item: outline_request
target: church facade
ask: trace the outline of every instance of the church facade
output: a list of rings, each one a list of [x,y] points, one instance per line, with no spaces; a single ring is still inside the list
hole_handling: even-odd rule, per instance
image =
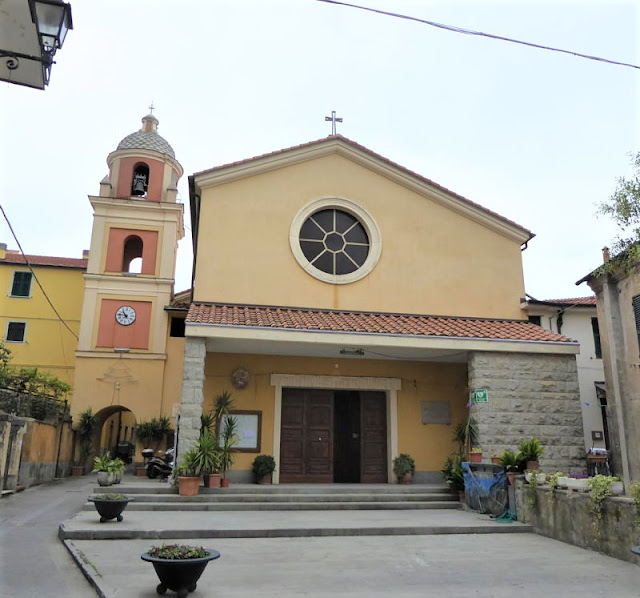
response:
[[[215,395],[232,390],[235,414],[241,423],[240,448],[230,478],[248,481],[254,454],[269,453],[277,459],[276,482],[393,482],[392,458],[406,452],[416,460],[417,481],[438,481],[446,457],[454,450],[453,428],[472,414],[478,425],[479,443],[486,455],[516,448],[523,438],[538,436],[546,447],[544,469],[583,469],[584,453],[576,364],[577,342],[529,323],[520,303],[524,293],[521,252],[533,235],[528,230],[339,135],[314,142],[199,172],[189,178],[194,254],[193,295],[185,325],[185,349],[179,426],[180,454],[196,441],[202,412],[211,409]]]

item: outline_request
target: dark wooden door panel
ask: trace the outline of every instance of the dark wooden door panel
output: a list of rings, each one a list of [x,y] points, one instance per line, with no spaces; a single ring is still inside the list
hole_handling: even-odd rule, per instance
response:
[[[333,482],[333,395],[331,391],[311,389],[283,389],[282,402],[282,411],[280,480],[284,483],[291,482]]]
[[[372,392],[361,392],[361,433],[362,437],[361,448],[361,483],[387,483],[387,433],[386,396],[384,392]]]

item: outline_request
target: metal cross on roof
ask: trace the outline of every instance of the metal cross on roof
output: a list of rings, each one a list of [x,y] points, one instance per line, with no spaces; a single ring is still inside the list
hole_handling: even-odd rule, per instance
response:
[[[153,114],[153,111],[155,107],[154,108],[153,101],[149,107],[150,113],[151,114]]]
[[[331,121],[332,123],[332,136],[336,136],[336,123],[338,122],[342,123],[344,119],[336,117],[336,112],[332,110],[331,116],[327,116],[325,117],[325,121]]]

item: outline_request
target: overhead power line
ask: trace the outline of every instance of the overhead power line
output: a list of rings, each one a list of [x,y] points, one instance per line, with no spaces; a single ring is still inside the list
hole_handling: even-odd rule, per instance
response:
[[[640,66],[586,54],[524,41],[492,34],[439,23],[406,15],[343,2],[336,0],[317,0],[317,1],[326,3],[354,8],[396,18],[408,20],[428,25],[445,30],[463,34],[483,37],[522,45],[539,49],[557,52],[572,55],[577,57],[640,70]]]
[[[35,280],[42,292],[45,298],[60,321],[77,340],[79,340],[78,336],[69,326],[57,310],[40,282],[33,268],[29,262],[27,257],[24,252],[20,243],[8,218],[1,204],[0,209],[6,222],[19,249],[21,254],[25,260],[25,262]]]

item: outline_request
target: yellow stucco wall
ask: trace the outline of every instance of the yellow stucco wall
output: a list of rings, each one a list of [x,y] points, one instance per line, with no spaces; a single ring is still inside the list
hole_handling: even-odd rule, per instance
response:
[[[261,453],[273,454],[274,388],[270,383],[272,373],[305,375],[378,377],[401,378],[402,389],[398,393],[398,450],[413,455],[418,471],[440,471],[447,456],[456,449],[452,438],[455,425],[467,415],[467,364],[439,364],[403,361],[335,359],[328,359],[208,353],[205,367],[205,383],[203,412],[212,409],[214,397],[225,390],[231,391],[235,409],[262,411],[262,431]],[[451,405],[452,425],[437,424],[422,425],[421,406],[423,401],[449,401]],[[250,372],[251,378],[248,387],[242,390],[232,389],[231,374],[237,367],[244,367]],[[257,453],[237,453],[234,469],[249,470]]]
[[[482,317],[523,318],[518,301],[524,294],[520,244],[487,227],[340,155],[332,154],[269,172],[203,189],[202,194],[196,275],[195,300],[400,312]],[[369,275],[354,283],[339,285],[324,283],[307,274],[295,260],[289,245],[289,228],[297,213],[313,200],[331,196],[349,199],[364,208],[378,224],[382,237],[382,254],[377,265]]]
[[[60,321],[47,301],[36,281],[32,278],[31,297],[10,297],[14,270],[29,271],[25,267],[13,264],[0,263],[0,292],[5,296],[0,303],[0,329],[3,341],[12,353],[12,365],[16,367],[35,367],[49,372],[68,384],[73,385],[74,353],[77,340]],[[78,335],[83,297],[83,270],[75,269],[34,266],[34,271],[61,316],[73,331]],[[23,321],[27,323],[24,343],[5,342],[8,321]]]

